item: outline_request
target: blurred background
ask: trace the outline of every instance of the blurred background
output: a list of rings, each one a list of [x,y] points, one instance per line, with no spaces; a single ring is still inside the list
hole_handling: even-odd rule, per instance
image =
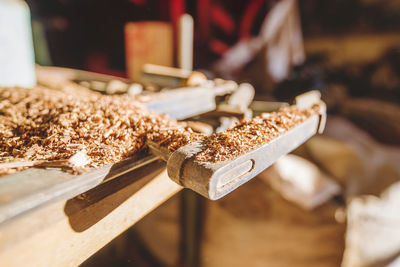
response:
[[[177,67],[177,45],[178,19],[185,13],[190,14],[194,21],[194,45],[193,68],[204,73],[209,79],[218,78],[251,83],[256,90],[255,100],[291,102],[297,94],[311,90],[320,90],[329,112],[325,134],[313,138],[293,153],[287,161],[281,161],[230,195],[216,202],[209,201],[184,191],[160,207],[85,262],[83,266],[369,266],[400,266],[400,260],[400,37],[400,0],[251,0],[247,1],[207,0],[190,1],[180,0],[27,0],[31,13],[36,63],[45,66],[59,66],[80,69],[127,78],[140,82],[139,70],[145,62]],[[310,181],[303,177],[286,177],[287,170],[295,167],[309,169],[340,187],[340,192],[329,198],[320,197],[333,186],[321,185],[320,180]]]

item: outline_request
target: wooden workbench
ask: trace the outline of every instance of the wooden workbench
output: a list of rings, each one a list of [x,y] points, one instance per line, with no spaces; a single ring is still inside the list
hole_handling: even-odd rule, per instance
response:
[[[181,190],[181,187],[168,178],[165,163],[150,155],[136,156],[111,166],[104,166],[91,172],[75,176],[57,169],[37,168],[0,178],[0,266],[40,266],[75,266],[81,263],[166,200]],[[155,112],[164,113],[175,119],[183,119],[215,109],[215,94],[226,94],[225,89],[203,88],[194,88],[176,89],[154,94],[146,101],[146,106]],[[58,90],[62,87],[77,86],[73,81],[78,80],[107,82],[111,80],[119,80],[128,84],[132,81],[106,75],[65,68],[36,66],[38,84]],[[131,170],[143,165],[140,169]]]
[[[80,195],[68,200],[57,200],[22,214],[10,220],[0,224],[0,266],[6,266],[63,266],[75,266],[81,263],[162,203],[182,189],[180,186],[170,180],[167,175],[165,163],[157,161],[95,187]]]

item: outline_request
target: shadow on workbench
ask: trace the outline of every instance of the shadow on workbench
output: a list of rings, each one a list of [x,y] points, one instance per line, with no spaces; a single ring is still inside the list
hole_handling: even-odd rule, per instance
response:
[[[110,266],[117,267],[128,267],[132,266],[149,267],[161,267],[166,265],[158,260],[145,244],[145,242],[137,232],[130,228],[121,235],[117,237],[108,245],[101,249],[81,264],[80,267],[106,267]]]
[[[153,163],[142,167],[136,170],[127,173],[117,178],[102,184],[78,196],[67,201],[64,210],[65,213],[68,217],[72,229],[77,232],[83,232],[98,222],[110,213],[130,197],[138,191],[148,182],[153,178],[162,172],[165,163],[161,161],[157,161]],[[110,169],[110,173],[112,173],[114,167]]]

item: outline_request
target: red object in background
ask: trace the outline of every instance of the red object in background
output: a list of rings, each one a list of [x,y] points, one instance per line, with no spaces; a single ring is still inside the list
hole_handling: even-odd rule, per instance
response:
[[[214,53],[221,54],[221,55],[228,51],[230,48],[230,46],[228,44],[224,43],[220,40],[216,39],[211,39],[209,42],[209,46],[210,48]]]
[[[211,10],[212,18],[213,23],[220,28],[227,34],[232,34],[235,28],[235,23],[231,15],[219,5],[214,5]]]
[[[206,67],[221,56],[227,49],[235,44],[240,38],[255,34],[254,25],[261,25],[260,19],[267,13],[269,4],[278,0],[253,0],[243,1],[221,0],[199,0],[195,1],[179,0],[125,0],[119,1],[99,0],[95,1],[96,12],[93,12],[93,1],[77,1],[73,0],[55,1],[50,6],[46,1],[34,0],[26,0],[32,7],[32,12],[35,20],[46,21],[46,36],[52,61],[56,65],[80,69],[89,68],[93,71],[98,71],[104,73],[111,73],[115,70],[123,71],[125,67],[124,40],[124,25],[129,22],[148,21],[162,21],[171,23],[174,28],[173,34],[176,43],[177,26],[179,18],[183,13],[189,13],[194,17],[195,25],[196,67]],[[65,27],[58,27],[55,18],[60,18],[67,23]],[[79,39],[79,46],[75,41]]]
[[[179,18],[184,14],[186,9],[185,4],[185,0],[170,0],[170,20],[172,24],[173,28],[173,41],[174,39],[173,46],[173,51],[175,51],[175,55],[176,55],[177,55],[178,41],[178,26]],[[177,65],[176,56],[174,56],[174,65]]]
[[[209,50],[220,56],[226,52],[229,48],[242,39],[248,38],[257,33],[262,21],[270,9],[268,7],[276,1],[268,0],[235,1],[223,0],[199,0],[197,3],[197,11],[195,24],[197,28],[196,33],[197,42],[205,43]]]
[[[266,0],[252,0],[246,9],[243,15],[242,22],[241,20],[240,28],[239,32],[240,36],[239,38],[241,39],[250,37],[251,33],[251,27],[253,26],[254,20],[262,5],[265,1]]]
[[[209,21],[210,21],[209,17],[210,11],[211,1],[213,0],[198,0],[196,8],[197,8],[196,18],[196,22],[195,23],[198,29],[198,32],[197,37],[201,40],[205,40],[209,38],[210,32]]]
[[[98,53],[94,52],[89,54],[86,59],[86,67],[85,69],[95,72],[103,74],[111,75],[113,76],[126,78],[126,73],[123,71],[119,71],[112,69],[109,67],[109,63],[106,55],[102,53]]]
[[[170,19],[174,26],[175,28],[181,15],[185,13],[185,4],[184,0],[170,0]]]
[[[269,10],[268,3],[273,3],[273,0],[259,0],[241,1],[219,0],[198,0],[196,4],[185,0],[172,0],[168,1],[160,0],[129,0],[132,4],[140,6],[142,8],[153,7],[153,12],[155,20],[165,20],[169,22],[173,28],[173,51],[176,52],[177,48],[177,38],[179,17],[188,11],[192,11],[196,10],[196,14],[192,14],[195,20],[195,40],[196,46],[196,67],[203,67],[217,59],[228,51],[235,43],[244,38],[247,38],[255,34],[263,19]],[[97,54],[89,54],[86,63],[87,67],[93,71],[121,76],[122,72],[114,72],[110,67],[109,58],[105,55],[101,55],[101,51]],[[173,57],[175,65],[176,65],[175,56]],[[155,6],[158,10],[154,10]]]

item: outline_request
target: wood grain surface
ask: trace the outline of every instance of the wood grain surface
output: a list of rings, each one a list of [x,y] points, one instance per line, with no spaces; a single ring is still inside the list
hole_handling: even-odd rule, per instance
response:
[[[92,189],[78,196],[67,201],[56,201],[41,208],[28,212],[0,225],[0,264],[6,266],[26,266],[27,262],[31,266],[74,266],[78,265],[167,199],[182,189],[169,179],[163,162],[157,161]]]

